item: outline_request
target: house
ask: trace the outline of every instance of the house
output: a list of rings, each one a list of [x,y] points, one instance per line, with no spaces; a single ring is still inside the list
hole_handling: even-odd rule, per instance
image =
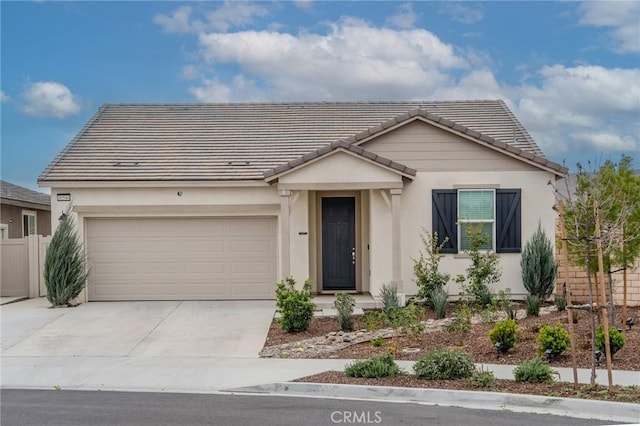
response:
[[[383,283],[395,282],[402,294],[416,294],[412,258],[419,255],[422,229],[433,230],[448,238],[441,268],[454,274],[464,272],[470,261],[463,251],[467,241],[461,237],[459,220],[482,224],[503,267],[501,287],[510,287],[514,295],[524,294],[519,265],[521,247],[540,222],[550,236],[554,231],[554,193],[548,182],[565,175],[567,169],[547,159],[529,134],[502,100],[439,102],[253,103],[227,104],[119,104],[102,106],[73,140],[40,175],[39,185],[51,188],[54,219],[71,207],[87,252],[91,273],[85,298],[90,301],[123,300],[274,299],[275,282],[291,275],[300,283],[310,277],[315,293],[348,291],[378,294]],[[449,293],[458,293],[454,283],[449,285]]]
[[[4,181],[0,181],[0,239],[13,238],[21,238],[31,235],[41,235],[46,236],[51,234],[51,209],[50,196],[46,194],[38,192]]]

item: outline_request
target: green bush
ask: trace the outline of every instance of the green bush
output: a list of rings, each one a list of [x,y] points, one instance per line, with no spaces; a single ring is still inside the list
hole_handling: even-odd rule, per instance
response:
[[[531,295],[527,295],[525,300],[526,314],[528,316],[539,316],[541,301],[537,296]]]
[[[545,325],[540,328],[538,338],[539,347],[538,350],[538,354],[541,355],[545,354],[547,350],[551,350],[551,355],[556,356],[562,354],[570,345],[570,335],[560,323],[555,327]]]
[[[469,379],[469,383],[474,387],[479,388],[483,388],[491,386],[496,380],[496,378],[493,372],[489,371],[480,370],[476,370]]]
[[[363,316],[361,320],[363,327],[369,332],[377,330],[386,325],[387,319],[386,315],[382,312],[376,311],[365,311]]]
[[[609,337],[611,356],[613,357],[614,354],[624,347],[626,341],[623,333],[612,327],[609,327]],[[604,329],[602,324],[597,327],[596,332],[596,347],[600,350],[603,355],[605,354],[605,344]]]
[[[315,304],[311,301],[312,297],[310,280],[306,280],[301,290],[295,290],[296,281],[291,277],[287,277],[286,282],[282,281],[277,283],[276,296],[276,305],[281,314],[281,318],[278,320],[284,330],[288,332],[295,332],[307,330],[312,319],[315,308]]]
[[[497,323],[489,333],[489,338],[494,345],[498,343],[500,344],[500,351],[506,352],[515,346],[516,340],[516,334],[518,327],[515,321],[510,319],[506,319]]]
[[[418,377],[430,380],[450,380],[471,377],[476,370],[473,360],[466,352],[448,349],[438,349],[430,352],[418,359],[413,368],[415,373]]]
[[[434,310],[436,314],[437,319],[445,318],[446,314],[446,309],[448,301],[448,295],[446,291],[442,288],[434,289],[430,292],[429,301],[430,305]]]
[[[549,383],[553,382],[553,375],[559,375],[557,371],[552,369],[547,363],[537,357],[517,365],[513,371],[516,382],[517,381],[533,383]]]
[[[546,300],[553,292],[556,277],[557,265],[551,241],[542,228],[540,223],[538,223],[538,228],[530,240],[526,243],[521,256],[521,266],[522,278],[524,286],[531,296],[535,296],[540,300]]]
[[[566,297],[562,296],[564,297],[556,297],[555,300],[555,304],[557,308],[558,311],[566,311],[567,301]]]
[[[502,274],[497,253],[490,251],[484,251],[489,242],[486,235],[482,232],[482,226],[478,226],[466,223],[461,228],[469,242],[469,249],[464,252],[471,257],[471,264],[466,270],[467,275],[457,275],[456,280],[462,287],[461,298],[465,301],[471,303],[477,307],[482,308],[492,304],[493,298],[491,291],[491,286],[499,282]]]
[[[345,367],[345,374],[350,377],[378,378],[399,375],[402,371],[391,355],[387,354],[379,357],[370,358],[365,360],[357,360]]]
[[[379,347],[383,345],[385,341],[384,337],[380,336],[371,340],[371,345],[374,347]]]
[[[88,277],[88,273],[85,262],[85,254],[74,227],[70,212],[65,212],[52,238],[46,254],[43,274],[47,293],[47,300],[54,306],[68,305],[72,299],[76,298],[84,288]]]
[[[356,304],[355,298],[349,294],[341,292],[336,293],[336,299],[334,302],[334,308],[337,310],[340,327],[342,331],[348,332],[353,330],[353,319],[352,315]]]
[[[397,290],[397,285],[394,283],[384,283],[381,288],[380,293],[380,297],[382,301],[383,308],[382,309],[385,314],[390,318],[390,311],[396,308],[400,307],[400,302]]]
[[[428,304],[432,302],[431,298],[434,291],[443,289],[450,279],[450,275],[439,272],[439,262],[445,256],[439,253],[446,242],[446,238],[441,244],[438,244],[438,237],[437,233],[430,234],[427,230],[420,236],[425,250],[426,255],[421,251],[418,259],[413,259],[414,267],[415,282],[419,290],[418,297],[427,299]]]
[[[465,303],[461,303],[456,306],[452,318],[450,322],[444,326],[445,331],[452,333],[460,333],[462,334],[467,333],[472,329],[471,319],[472,313],[469,307]]]
[[[400,332],[415,336],[423,332],[425,327],[421,320],[424,313],[424,309],[418,306],[413,303],[409,303],[408,306],[391,308],[388,314],[391,327],[392,327]]]

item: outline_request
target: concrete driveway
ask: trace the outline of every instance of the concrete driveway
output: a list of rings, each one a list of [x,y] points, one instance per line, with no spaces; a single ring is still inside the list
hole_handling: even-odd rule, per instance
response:
[[[109,357],[194,357],[256,358],[264,343],[275,309],[274,301],[188,301],[166,302],[93,302],[74,308],[49,309],[46,299],[34,299],[2,306],[2,332],[0,340],[3,357],[80,357],[84,356]]]

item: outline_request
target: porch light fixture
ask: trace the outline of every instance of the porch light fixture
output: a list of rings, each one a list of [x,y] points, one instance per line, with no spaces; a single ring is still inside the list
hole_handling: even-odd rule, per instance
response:
[[[58,220],[61,221],[65,220],[67,218],[67,214],[63,212],[59,217]]]

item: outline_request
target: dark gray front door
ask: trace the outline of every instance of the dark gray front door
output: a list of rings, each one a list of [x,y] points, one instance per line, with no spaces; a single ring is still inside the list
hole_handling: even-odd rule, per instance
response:
[[[355,267],[355,197],[322,197],[322,268],[323,290],[327,291],[338,290],[356,290]]]

